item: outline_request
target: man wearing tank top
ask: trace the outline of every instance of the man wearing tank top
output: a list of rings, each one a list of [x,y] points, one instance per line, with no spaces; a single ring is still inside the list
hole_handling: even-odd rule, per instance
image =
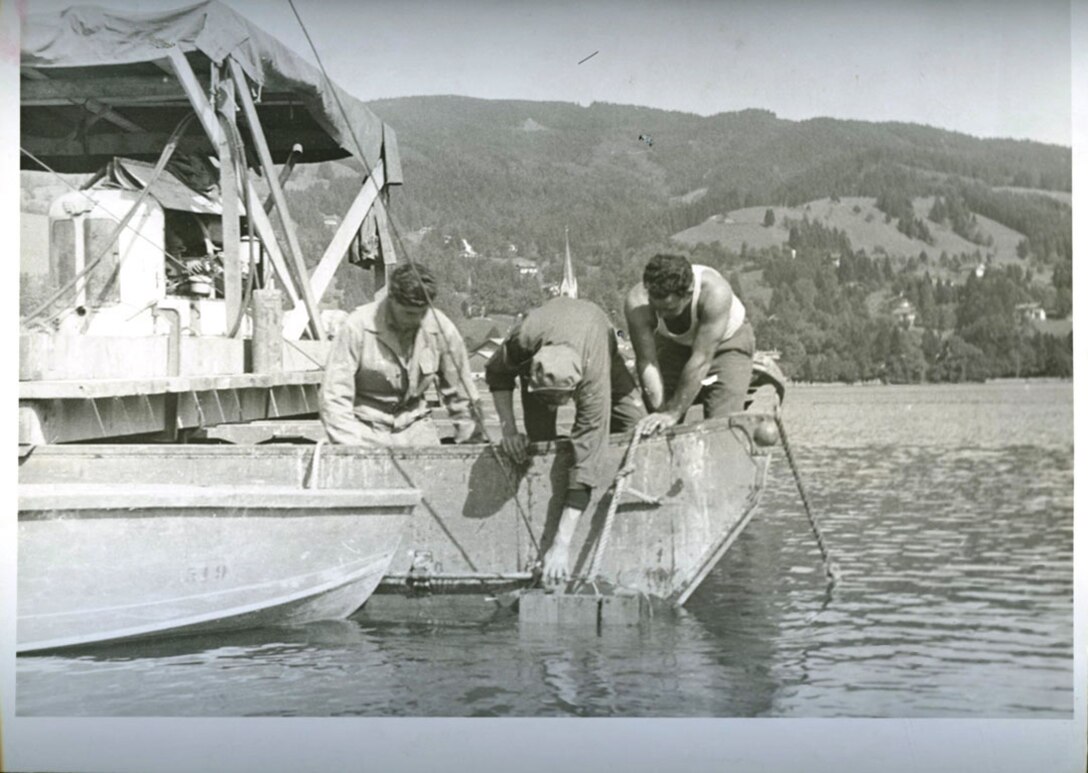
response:
[[[640,421],[635,430],[646,436],[680,423],[693,403],[701,403],[707,419],[743,410],[752,371],[752,359],[755,347],[754,335],[741,300],[735,296],[729,283],[713,268],[692,264],[683,256],[658,254],[648,262],[643,273],[643,281],[629,291],[625,304],[625,314],[644,398],[651,413]]]

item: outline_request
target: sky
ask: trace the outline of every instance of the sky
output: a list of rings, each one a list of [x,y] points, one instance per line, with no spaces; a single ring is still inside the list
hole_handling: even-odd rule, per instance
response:
[[[768,109],[783,119],[800,120],[817,117],[921,123],[978,136],[1027,139],[1070,146],[1072,142],[1070,0],[809,0],[704,0],[681,2],[638,0],[366,0],[295,0],[295,6],[333,80],[363,100],[414,95],[454,94],[493,99],[633,104],[705,115],[754,108]],[[234,0],[230,6],[312,61],[314,57],[288,0]],[[142,11],[179,7],[185,0],[103,0],[96,5]],[[21,0],[29,12],[56,11],[72,4],[70,0]]]

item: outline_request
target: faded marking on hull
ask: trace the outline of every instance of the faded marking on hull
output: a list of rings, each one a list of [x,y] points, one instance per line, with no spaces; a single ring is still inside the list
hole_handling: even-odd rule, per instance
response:
[[[335,569],[327,569],[316,572],[290,576],[267,582],[236,586],[226,589],[182,596],[175,596],[165,599],[108,606],[72,611],[19,615],[19,620],[31,620],[68,617],[121,611],[126,609],[151,608],[158,606],[197,599],[211,598],[290,584],[296,585],[309,581],[307,578],[329,573]],[[298,593],[283,598],[284,603],[293,599],[330,589],[345,581],[350,582],[357,575],[365,574],[371,567],[390,561],[395,551],[388,551],[351,562],[351,566],[362,565],[357,569],[349,570],[349,577],[329,580]]]

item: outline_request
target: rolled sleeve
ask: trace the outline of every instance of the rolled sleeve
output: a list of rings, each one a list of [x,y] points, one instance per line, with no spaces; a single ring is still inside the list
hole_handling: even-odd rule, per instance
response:
[[[485,367],[485,380],[490,391],[511,391],[515,389],[517,377],[525,365],[532,358],[532,352],[522,340],[522,328],[520,324],[512,330],[491,357]]]

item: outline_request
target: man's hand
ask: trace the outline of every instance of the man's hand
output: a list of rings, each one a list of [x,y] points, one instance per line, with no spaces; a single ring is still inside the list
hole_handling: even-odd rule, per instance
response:
[[[643,437],[650,436],[664,429],[674,426],[678,423],[678,417],[671,412],[655,412],[644,417],[636,424],[635,433]]]
[[[566,581],[569,576],[568,568],[569,552],[569,543],[564,541],[557,535],[555,540],[545,555],[543,565],[543,579],[546,584],[558,584]]]
[[[504,431],[501,443],[502,448],[511,458],[517,464],[525,464],[528,460],[529,441],[526,434],[514,431],[509,433]]]

